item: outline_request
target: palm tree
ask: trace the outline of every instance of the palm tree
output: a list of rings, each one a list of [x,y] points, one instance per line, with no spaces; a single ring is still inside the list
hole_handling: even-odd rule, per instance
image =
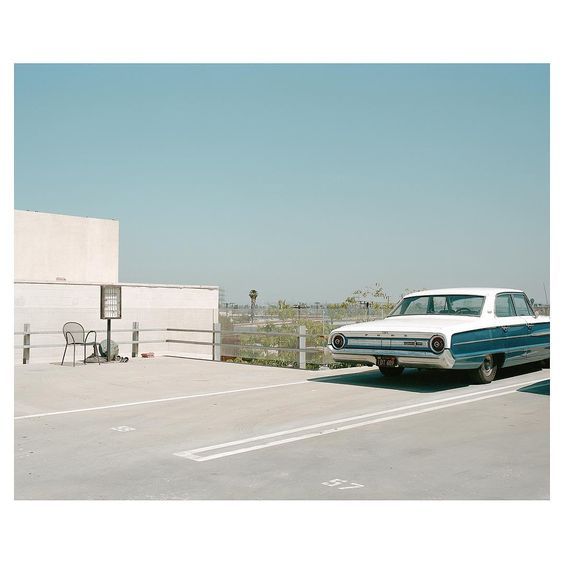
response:
[[[249,292],[249,296],[251,300],[251,324],[254,320],[254,309],[256,305],[256,301],[258,296],[258,292],[254,289],[253,289]]]

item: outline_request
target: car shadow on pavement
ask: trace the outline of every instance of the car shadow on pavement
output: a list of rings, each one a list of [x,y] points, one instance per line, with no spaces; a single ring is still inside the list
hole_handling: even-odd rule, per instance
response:
[[[537,383],[517,389],[517,391],[542,395],[550,395],[550,380],[548,379]]]
[[[406,369],[402,374],[395,376],[385,376],[378,369],[371,371],[308,379],[312,381],[333,384],[341,384],[377,388],[382,388],[424,393],[430,393],[468,386],[470,383],[468,377],[461,371],[451,371]]]
[[[513,367],[503,368],[496,378],[496,381],[501,380],[515,376],[530,374],[540,375],[543,371],[543,369],[539,363],[532,363]]]
[[[377,369],[368,371],[315,378],[310,378],[308,381],[332,384],[341,384],[365,387],[392,389],[422,393],[432,393],[471,386],[472,382],[468,372],[461,370],[428,370],[406,369],[402,374],[395,376],[385,376]],[[532,373],[537,373],[543,371],[538,365],[523,365],[518,367],[502,369],[494,381],[504,380],[510,377]],[[538,392],[535,388],[535,393],[542,393],[542,386]],[[528,391],[524,387],[521,391]]]

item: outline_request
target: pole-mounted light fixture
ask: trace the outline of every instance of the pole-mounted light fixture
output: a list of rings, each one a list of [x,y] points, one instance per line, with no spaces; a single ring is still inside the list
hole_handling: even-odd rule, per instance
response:
[[[121,286],[113,285],[101,285],[100,302],[100,319],[107,319],[107,338],[106,359],[110,363],[111,322],[112,319],[121,319],[122,315]]]

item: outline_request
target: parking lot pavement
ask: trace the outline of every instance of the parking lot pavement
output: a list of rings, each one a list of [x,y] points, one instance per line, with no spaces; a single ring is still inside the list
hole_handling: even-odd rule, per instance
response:
[[[505,371],[490,386],[469,385],[463,373],[407,370],[400,377],[385,377],[371,368],[316,372],[163,357],[152,359],[133,359],[126,364],[65,366],[33,365],[15,367],[15,499],[547,499],[549,495],[549,372],[532,366]]]

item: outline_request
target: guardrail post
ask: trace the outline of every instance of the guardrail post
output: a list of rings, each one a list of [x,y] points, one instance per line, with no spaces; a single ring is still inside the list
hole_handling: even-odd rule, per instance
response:
[[[213,334],[213,361],[221,361],[221,323],[214,323],[213,326],[214,333]]]
[[[23,347],[23,364],[28,364],[30,359],[30,324],[24,324]]]
[[[134,321],[132,325],[132,342],[133,340],[132,347],[132,358],[136,358],[138,356],[139,350],[139,322]]]
[[[305,326],[299,326],[298,335],[298,349],[300,349],[298,354],[299,362],[299,369],[306,369],[306,350],[302,350],[306,348],[306,340],[307,330]]]

